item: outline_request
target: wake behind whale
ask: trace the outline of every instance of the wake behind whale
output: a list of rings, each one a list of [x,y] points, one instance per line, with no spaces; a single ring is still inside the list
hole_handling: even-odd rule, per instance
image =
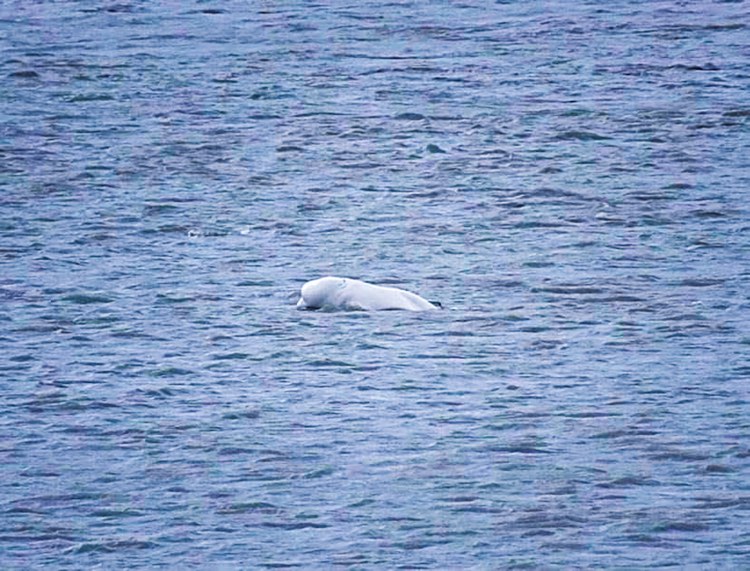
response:
[[[361,310],[370,311],[399,309],[413,311],[426,311],[438,309],[440,304],[429,301],[414,293],[397,288],[370,284],[356,279],[328,276],[307,282],[302,286],[300,298],[297,304],[297,308],[311,310],[317,309],[330,310]]]

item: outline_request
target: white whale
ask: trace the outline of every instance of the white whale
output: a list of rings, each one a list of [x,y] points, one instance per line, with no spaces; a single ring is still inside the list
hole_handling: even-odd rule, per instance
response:
[[[438,309],[438,306],[415,294],[398,288],[374,285],[354,279],[328,276],[307,282],[301,287],[301,296],[297,304],[297,309],[352,310],[364,310],[369,311],[398,309],[414,311],[424,311]]]

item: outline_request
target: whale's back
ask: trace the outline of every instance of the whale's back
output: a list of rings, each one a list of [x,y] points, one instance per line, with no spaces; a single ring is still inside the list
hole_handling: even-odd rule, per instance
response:
[[[416,294],[399,288],[371,284],[356,279],[328,276],[308,282],[302,286],[300,299],[296,306],[301,309],[363,310],[367,311],[394,310],[425,311],[437,309],[437,306]]]

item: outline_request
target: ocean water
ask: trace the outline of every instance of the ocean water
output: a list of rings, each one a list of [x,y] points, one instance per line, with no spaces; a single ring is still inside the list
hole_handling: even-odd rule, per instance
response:
[[[483,2],[8,1],[0,5],[0,563],[2,569],[533,569],[750,568],[750,63],[748,1]],[[439,312],[301,312],[294,309],[300,285],[328,273],[406,288],[445,305]]]

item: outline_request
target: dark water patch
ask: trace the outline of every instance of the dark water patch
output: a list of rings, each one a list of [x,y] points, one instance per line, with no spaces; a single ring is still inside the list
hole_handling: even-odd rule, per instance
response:
[[[696,509],[706,509],[710,510],[717,509],[723,510],[729,508],[740,507],[747,508],[750,504],[750,497],[746,496],[740,496],[742,497],[726,498],[707,497],[695,499],[697,503],[693,506]]]
[[[708,524],[696,521],[683,521],[676,520],[672,521],[665,521],[654,525],[652,529],[654,533],[686,532],[688,533],[693,532],[700,532],[707,531],[710,529]]]
[[[594,303],[609,304],[613,303],[617,304],[622,303],[638,303],[642,304],[647,302],[648,300],[644,298],[632,295],[622,294],[616,294],[611,296],[601,297],[597,297],[583,298],[581,301],[585,303]]]
[[[724,112],[723,115],[729,117],[750,117],[750,108],[745,109],[737,109]]]
[[[191,370],[178,367],[165,367],[163,368],[156,369],[148,373],[151,377],[157,378],[164,377],[179,377],[183,376],[192,375],[196,373]]]
[[[436,538],[434,539],[416,539],[396,542],[392,545],[398,549],[409,551],[420,550],[428,548],[451,543],[451,539],[442,539]]]
[[[713,287],[714,286],[723,285],[727,280],[720,278],[687,278],[673,284],[674,285],[686,287],[697,288]]]
[[[111,101],[115,99],[111,94],[99,93],[89,93],[85,94],[75,95],[69,98],[67,102],[72,103],[97,102],[100,101]]]
[[[174,204],[166,203],[156,203],[152,204],[147,204],[143,206],[142,213],[144,217],[158,216],[164,214],[170,214],[180,210],[180,206]]]
[[[320,469],[313,470],[302,475],[302,478],[307,480],[314,479],[323,478],[334,474],[335,470],[333,467],[328,466]]]
[[[306,362],[305,365],[314,369],[351,369],[354,365],[348,362],[331,359],[317,359],[310,361]]]
[[[569,222],[564,221],[542,220],[526,220],[516,224],[515,226],[520,229],[555,229],[564,227],[569,225]]]
[[[90,293],[91,294],[81,293],[74,294],[70,294],[63,297],[63,300],[70,303],[83,305],[94,304],[106,304],[111,303],[115,300],[107,295]]]
[[[549,454],[553,452],[537,446],[518,444],[519,445],[501,446],[491,446],[486,448],[487,453],[488,452],[503,454],[522,454],[526,455]]]
[[[112,331],[108,333],[111,337],[117,338],[136,339],[151,339],[157,341],[161,338],[156,337],[151,334],[141,331],[132,330],[124,329]]]
[[[678,195],[669,192],[655,191],[636,191],[627,193],[626,197],[629,199],[638,201],[651,203],[652,202],[668,201],[677,199]],[[668,187],[666,188],[670,189],[673,187]]]
[[[244,280],[236,284],[241,287],[270,287],[275,285],[274,281],[268,280],[260,280],[254,279],[256,280]]]
[[[694,185],[689,183],[683,182],[671,183],[662,188],[665,190],[689,190],[694,188]]]
[[[61,473],[50,469],[40,468],[28,468],[19,473],[21,477],[38,478],[56,478],[61,476]]]
[[[541,511],[538,513],[522,514],[514,520],[514,525],[523,528],[529,528],[555,530],[561,530],[573,528],[580,528],[586,523],[586,519],[567,515],[560,515]]]
[[[591,437],[595,439],[605,439],[628,438],[636,436],[654,436],[660,434],[659,431],[647,429],[635,428],[629,428],[627,429],[619,429],[597,433]]]
[[[732,215],[730,212],[719,211],[717,210],[711,210],[699,209],[691,212],[690,215],[700,219],[718,219],[725,218]]]
[[[737,472],[737,469],[727,465],[723,464],[707,464],[704,469],[706,473],[713,474],[728,474],[732,473]]]
[[[8,76],[9,78],[26,79],[36,79],[40,78],[40,74],[33,70],[19,70],[21,71],[11,72]]]
[[[162,224],[154,228],[146,228],[141,230],[140,234],[147,236],[157,234],[175,234],[187,236],[190,236],[194,229],[188,226],[181,224]]]
[[[257,454],[257,450],[253,449],[238,447],[225,447],[218,450],[218,456],[229,456],[233,457],[246,455]]]
[[[556,264],[552,261],[540,260],[534,260],[528,261],[523,263],[524,266],[531,268],[541,268],[552,267]]]
[[[228,420],[254,420],[260,417],[261,412],[259,409],[251,408],[246,409],[227,412],[221,417]]]
[[[117,553],[153,549],[159,546],[157,543],[147,540],[130,539],[126,540],[119,540],[95,542],[87,542],[68,548],[65,553],[82,555],[82,554],[105,553]]]
[[[540,293],[551,293],[571,295],[579,295],[598,294],[605,293],[604,289],[599,287],[591,286],[565,285],[561,285],[559,286],[548,286],[537,288],[532,288],[531,292]]]
[[[296,522],[262,522],[260,525],[264,527],[276,529],[283,531],[294,531],[306,529],[325,529],[330,527],[330,524],[308,521],[300,521]]]
[[[507,510],[504,508],[496,507],[480,504],[471,504],[469,505],[457,505],[450,508],[451,513],[480,514],[485,514],[489,515],[494,514],[504,514]]]
[[[212,15],[216,15],[227,14],[226,10],[225,10],[218,8],[204,8],[196,12],[198,12],[203,14]]]
[[[126,518],[139,518],[145,516],[147,512],[125,508],[123,509],[103,509],[95,510],[90,513],[90,516],[110,520],[116,520]]]
[[[562,413],[560,416],[571,418],[600,418],[615,417],[622,416],[622,414],[615,412],[593,411],[578,411],[576,412],[572,412]]]
[[[211,356],[211,359],[216,360],[222,361],[227,360],[242,360],[253,359],[254,357],[248,353],[240,352],[232,352],[230,353],[225,353],[215,354]]]
[[[709,454],[700,452],[696,452],[685,450],[674,450],[672,451],[668,451],[656,453],[652,453],[648,455],[650,459],[655,460],[678,461],[693,462],[706,460],[710,458]]]
[[[260,514],[275,515],[284,512],[281,508],[271,503],[259,501],[253,502],[235,503],[219,509],[217,513],[226,515],[243,514],[249,513],[252,514]]]
[[[69,397],[64,391],[56,391],[39,396],[30,400],[25,403],[25,407],[32,413],[43,413],[47,411],[90,412],[102,410],[118,409],[120,405],[116,403],[106,401],[87,397]]]
[[[399,121],[419,121],[427,119],[425,116],[419,113],[413,112],[405,112],[397,115],[393,118]]]
[[[624,540],[635,545],[642,545],[650,547],[672,548],[672,544],[665,540],[664,538],[650,534],[644,533],[637,533],[635,534],[628,534],[624,536]],[[664,566],[679,568],[679,562],[675,562]]]
[[[612,139],[610,136],[602,135],[592,131],[571,130],[559,133],[555,138],[561,141],[571,140],[578,141],[599,141]]]
[[[660,482],[647,477],[637,476],[626,476],[617,478],[610,481],[597,484],[597,487],[608,489],[630,488],[644,486],[659,486]]]
[[[248,115],[248,119],[256,121],[269,121],[283,119],[282,115],[272,114],[267,114],[257,113]]]
[[[195,302],[197,298],[192,295],[185,295],[174,293],[158,293],[156,296],[156,302],[166,304],[179,304],[191,302]]]

